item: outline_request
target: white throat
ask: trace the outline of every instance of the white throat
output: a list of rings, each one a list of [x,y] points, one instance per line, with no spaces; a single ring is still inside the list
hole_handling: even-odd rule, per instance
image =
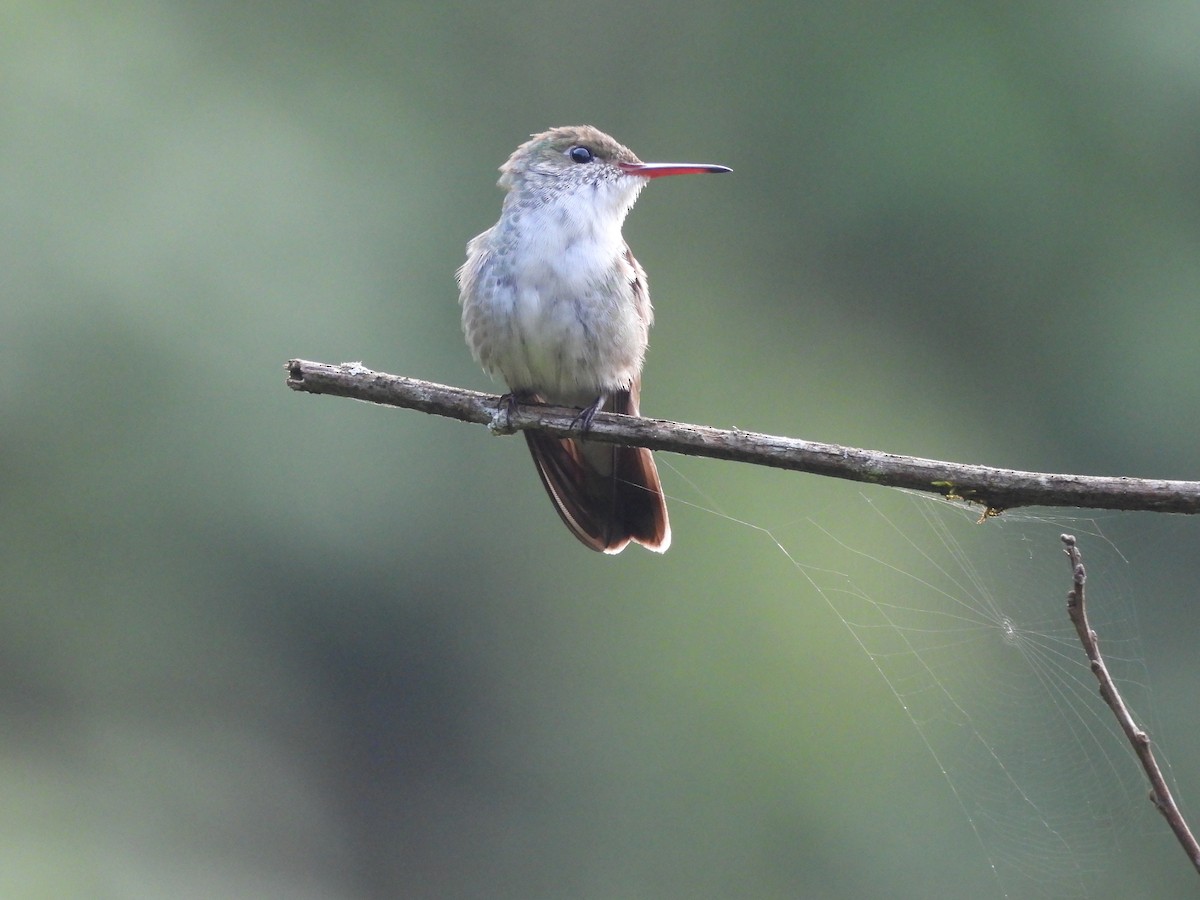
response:
[[[572,189],[559,191],[544,202],[531,204],[518,202],[521,214],[515,223],[514,266],[522,276],[538,281],[559,280],[559,290],[576,290],[612,271],[613,261],[624,255],[623,222],[646,181],[641,178],[623,177],[614,181],[604,181],[576,186]]]

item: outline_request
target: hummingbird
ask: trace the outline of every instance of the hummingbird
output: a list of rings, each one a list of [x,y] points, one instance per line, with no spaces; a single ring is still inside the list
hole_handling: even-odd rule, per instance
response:
[[[491,376],[499,375],[508,386],[507,403],[542,403],[578,407],[580,436],[564,439],[530,431],[523,432],[542,482],[565,526],[589,549],[617,554],[632,541],[660,554],[669,548],[671,534],[665,500],[652,453],[648,449],[587,441],[585,435],[597,411],[639,416],[641,373],[653,316],[645,273],[622,237],[622,224],[643,188],[655,177],[732,171],[720,165],[642,162],[633,152],[593,126],[550,128],[520,145],[500,169],[499,186],[507,190],[499,222],[467,243],[467,260],[457,272],[464,334],[474,357]]]

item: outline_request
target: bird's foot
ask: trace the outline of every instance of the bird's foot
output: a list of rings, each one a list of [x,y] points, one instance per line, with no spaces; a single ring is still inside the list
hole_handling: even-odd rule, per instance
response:
[[[579,414],[575,416],[571,423],[572,427],[578,426],[582,435],[586,435],[590,429],[595,415],[603,406],[607,399],[606,395],[600,394],[593,403],[581,410]]]
[[[516,392],[506,392],[500,396],[496,405],[496,412],[489,424],[489,429],[495,434],[513,434],[512,416],[517,410],[520,404],[520,399]]]

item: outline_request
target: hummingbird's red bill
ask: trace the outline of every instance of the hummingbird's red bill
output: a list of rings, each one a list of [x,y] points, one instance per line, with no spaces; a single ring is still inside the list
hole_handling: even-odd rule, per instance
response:
[[[617,163],[623,171],[629,174],[650,178],[689,174],[712,173],[725,173],[733,171],[727,166],[707,164],[667,163],[640,163],[621,162]]]

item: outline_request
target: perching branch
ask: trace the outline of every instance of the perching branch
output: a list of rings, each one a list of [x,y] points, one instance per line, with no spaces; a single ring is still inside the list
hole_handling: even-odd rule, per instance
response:
[[[743,431],[598,412],[588,433],[589,440],[647,447],[651,449],[762,465],[926,492],[980,504],[988,515],[1023,506],[1072,507],[1200,514],[1200,482],[1036,473],[946,462]],[[335,365],[292,359],[287,365],[287,385],[295,391],[348,397],[374,403],[412,409],[488,426],[495,434],[534,429],[563,437],[578,436],[577,409],[523,404],[509,413],[496,396],[370,370],[358,364]]]
[[[1119,692],[1100,653],[1097,634],[1090,628],[1085,605],[1085,591],[1086,573],[1074,536],[1063,534],[1061,538],[1072,569],[1073,586],[1068,595],[1068,612],[1090,663],[1091,670],[1099,682],[1101,696],[1114,713],[1121,728],[1134,750],[1151,785],[1150,799],[1164,817],[1194,866],[1200,872],[1200,845],[1192,834],[1173,797],[1154,756],[1149,735],[1137,725]]]
[[[1035,473],[945,462],[755,433],[598,412],[591,423],[588,440],[647,447],[651,449],[776,467],[851,480],[922,491],[981,504],[987,516],[1021,506],[1053,506],[1200,514],[1200,482]],[[295,359],[287,362],[287,385],[294,391],[347,397],[373,403],[411,409],[487,426],[497,435],[534,429],[562,437],[578,435],[577,409],[523,404],[511,409],[498,396],[372,371],[357,363],[334,365]],[[1072,567],[1073,588],[1068,595],[1068,611],[1100,686],[1100,694],[1116,716],[1151,784],[1150,797],[1199,871],[1200,849],[1174,799],[1153,754],[1149,736],[1136,724],[1109,673],[1086,615],[1084,586],[1087,576],[1073,535],[1061,536]]]

